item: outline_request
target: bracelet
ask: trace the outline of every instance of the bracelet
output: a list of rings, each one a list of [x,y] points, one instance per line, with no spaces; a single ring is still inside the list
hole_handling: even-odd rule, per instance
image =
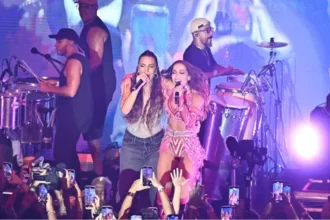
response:
[[[157,189],[159,193],[164,191],[164,187],[162,186],[158,187],[157,188]]]
[[[128,191],[127,196],[129,196],[134,197],[135,193],[129,192]]]

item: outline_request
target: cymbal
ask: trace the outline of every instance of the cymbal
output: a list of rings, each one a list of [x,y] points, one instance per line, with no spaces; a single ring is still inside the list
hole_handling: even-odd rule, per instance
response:
[[[257,44],[258,47],[267,48],[279,48],[287,46],[289,44],[282,42],[264,42]]]

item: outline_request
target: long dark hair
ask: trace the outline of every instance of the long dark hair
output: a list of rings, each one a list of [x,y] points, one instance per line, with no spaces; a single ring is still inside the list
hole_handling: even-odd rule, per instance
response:
[[[161,78],[158,64],[158,60],[155,54],[151,51],[148,50],[139,55],[139,63],[142,57],[151,57],[155,60],[156,66],[156,72],[155,76],[152,80],[152,85],[150,97],[143,109],[143,95],[144,91],[141,89],[131,110],[124,118],[130,123],[134,123],[138,121],[141,116],[141,123],[146,123],[149,130],[149,132],[157,119],[162,114],[163,108],[163,103],[164,101],[162,91],[161,82]],[[133,88],[138,72],[138,67],[136,71],[133,75],[132,80],[132,85],[131,89]]]
[[[195,67],[188,62],[187,62],[183,60],[177,60],[166,70],[163,72],[162,70],[162,74],[167,76],[165,77],[171,79],[172,74],[173,72],[173,68],[176,64],[180,63],[184,65],[185,66],[188,73],[188,74],[191,78],[188,82],[189,87],[193,90],[197,91],[203,98],[204,100],[203,117],[202,119],[204,120],[208,111],[209,107],[210,92],[208,80],[204,74],[200,69]]]

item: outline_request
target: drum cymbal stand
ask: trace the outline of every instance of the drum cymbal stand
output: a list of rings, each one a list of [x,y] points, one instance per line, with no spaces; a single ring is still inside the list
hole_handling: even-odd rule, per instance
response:
[[[271,139],[273,142],[274,155],[274,159],[270,157],[269,157],[274,163],[274,177],[277,178],[279,177],[278,172],[279,165],[278,156],[279,156],[284,168],[286,168],[285,161],[284,163],[283,157],[280,150],[279,151],[278,128],[278,121],[280,120],[280,116],[282,116],[281,109],[282,108],[281,101],[279,93],[278,84],[276,76],[276,69],[275,65],[271,65],[267,70],[262,72],[263,73],[259,73],[259,77],[267,86],[271,93],[271,95],[275,97],[275,111],[274,118],[275,116],[274,130],[272,130],[270,125],[269,125],[265,119],[266,119],[266,115],[264,109],[264,104],[263,102],[260,106],[261,115],[261,131],[262,147],[265,143],[265,147],[267,144],[267,134],[269,134]],[[265,75],[269,71],[271,77],[275,76],[275,80],[276,93],[273,87]]]

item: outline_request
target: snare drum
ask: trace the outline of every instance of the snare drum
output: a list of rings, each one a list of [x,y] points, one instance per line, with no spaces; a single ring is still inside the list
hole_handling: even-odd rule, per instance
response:
[[[255,95],[249,92],[241,92],[241,88],[243,84],[244,83],[238,82],[230,82],[226,83],[223,83],[216,86],[216,95],[219,99],[221,102],[225,102],[225,100],[231,100],[231,102],[235,102],[234,101],[238,103],[243,102],[249,105],[249,113],[247,117],[246,127],[242,136],[241,135],[241,139],[254,139],[256,132],[257,111],[257,107],[256,103],[257,103]]]
[[[44,132],[52,134],[52,132],[49,132],[49,127],[52,131],[54,126],[50,125],[51,116],[55,108],[55,97],[54,95],[42,93],[37,82],[35,78],[28,78],[26,79],[20,79],[11,89],[18,93],[24,94],[25,98],[22,102],[22,109],[21,113],[22,117],[21,142],[28,144],[35,143],[50,142],[50,139],[44,140]],[[47,137],[51,139],[53,137]]]
[[[39,143],[44,142],[43,139],[44,130],[47,128],[50,121],[51,115],[55,108],[55,104],[54,97],[40,92],[31,92],[27,93],[25,101],[22,105],[22,113],[24,120],[24,124],[21,130],[21,143]]]
[[[0,128],[13,129],[15,129],[21,127],[22,123],[21,112],[21,102],[24,97],[24,94],[13,92],[8,91],[0,94]]]

